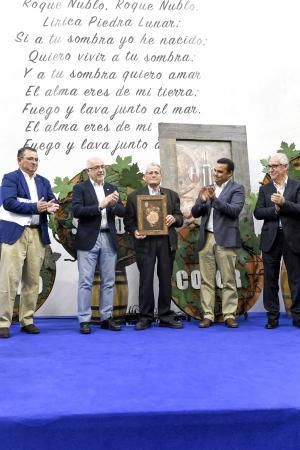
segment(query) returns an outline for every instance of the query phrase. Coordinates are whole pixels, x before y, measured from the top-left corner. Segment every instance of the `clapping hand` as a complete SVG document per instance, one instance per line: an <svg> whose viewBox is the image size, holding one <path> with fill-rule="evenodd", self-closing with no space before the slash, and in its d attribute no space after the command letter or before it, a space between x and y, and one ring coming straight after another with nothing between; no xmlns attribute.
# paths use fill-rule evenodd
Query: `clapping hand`
<svg viewBox="0 0 300 450"><path fill-rule="evenodd" d="M38 199L37 205L37 209L39 213L42 213L47 211L48 203L48 202L44 200L44 197L42 197L39 201Z"/></svg>
<svg viewBox="0 0 300 450"><path fill-rule="evenodd" d="M47 204L48 205L47 207L47 211L49 214L53 214L54 213L59 209L59 204L55 202L57 201L54 199L50 200Z"/></svg>
<svg viewBox="0 0 300 450"><path fill-rule="evenodd" d="M53 199L48 202L44 200L44 197L42 197L37 203L37 209L39 213L47 212L51 214L55 212L58 208L59 210L59 204L55 203L56 201L57 200Z"/></svg>
<svg viewBox="0 0 300 450"><path fill-rule="evenodd" d="M271 201L276 205L280 207L281 206L284 204L285 200L284 196L278 192L277 193L273 193L271 196Z"/></svg>
<svg viewBox="0 0 300 450"><path fill-rule="evenodd" d="M205 186L200 189L199 194L200 199L204 202L209 201L207 200L211 199L215 197L215 190L214 186L210 185L209 186Z"/></svg>
<svg viewBox="0 0 300 450"><path fill-rule="evenodd" d="M119 198L119 193L116 191L114 191L114 192L105 197L100 204L100 207L103 209L110 205L113 206L118 202Z"/></svg>

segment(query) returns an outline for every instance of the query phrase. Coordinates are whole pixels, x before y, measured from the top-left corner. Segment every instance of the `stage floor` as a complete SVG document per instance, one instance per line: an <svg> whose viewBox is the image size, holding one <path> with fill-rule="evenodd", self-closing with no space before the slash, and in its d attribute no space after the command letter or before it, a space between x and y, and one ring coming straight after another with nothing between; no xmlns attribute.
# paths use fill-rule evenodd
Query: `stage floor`
<svg viewBox="0 0 300 450"><path fill-rule="evenodd" d="M282 316L278 330L264 330L265 314L252 313L247 322L241 317L239 329L227 329L222 323L207 329L199 329L196 321L185 322L182 331L156 327L138 332L127 325L121 333L102 330L95 325L91 335L79 335L77 319L36 319L41 330L41 335L24 335L16 324L11 328L12 338L0 340L0 432L1 448L8 450L155 449L226 449L235 450L252 449L300 450L300 330L292 326L290 317Z"/></svg>

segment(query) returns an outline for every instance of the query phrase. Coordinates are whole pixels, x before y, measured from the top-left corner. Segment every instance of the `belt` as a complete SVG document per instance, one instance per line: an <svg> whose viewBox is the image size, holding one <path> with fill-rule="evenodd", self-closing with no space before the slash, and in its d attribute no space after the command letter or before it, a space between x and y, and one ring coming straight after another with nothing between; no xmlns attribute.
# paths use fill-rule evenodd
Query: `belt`
<svg viewBox="0 0 300 450"><path fill-rule="evenodd" d="M214 232L206 229L205 231L209 233L213 234Z"/></svg>
<svg viewBox="0 0 300 450"><path fill-rule="evenodd" d="M101 234L102 233L106 233L110 232L110 229L108 228L104 229L100 229Z"/></svg>
<svg viewBox="0 0 300 450"><path fill-rule="evenodd" d="M33 229L38 229L41 227L38 225L25 225L25 227Z"/></svg>

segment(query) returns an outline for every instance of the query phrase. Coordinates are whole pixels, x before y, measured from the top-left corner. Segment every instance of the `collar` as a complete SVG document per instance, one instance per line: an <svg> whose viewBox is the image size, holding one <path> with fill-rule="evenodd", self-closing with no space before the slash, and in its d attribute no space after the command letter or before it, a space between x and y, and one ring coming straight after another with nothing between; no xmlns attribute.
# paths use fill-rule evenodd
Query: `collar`
<svg viewBox="0 0 300 450"><path fill-rule="evenodd" d="M160 195L161 193L161 188L160 185L157 191L155 191L152 189L150 185L146 186L148 187L149 195Z"/></svg>
<svg viewBox="0 0 300 450"><path fill-rule="evenodd" d="M215 182L214 185L215 189L219 189L222 190L227 186L230 181L232 181L232 177L230 177L226 182L221 185L217 185Z"/></svg>
<svg viewBox="0 0 300 450"><path fill-rule="evenodd" d="M283 184L282 185L278 185L274 180L273 183L273 184L277 191L278 190L284 188L287 186L288 179L288 175L285 179Z"/></svg>
<svg viewBox="0 0 300 450"><path fill-rule="evenodd" d="M94 187L104 187L104 182L99 184L97 183L89 177L90 181Z"/></svg>
<svg viewBox="0 0 300 450"><path fill-rule="evenodd" d="M28 174L21 169L20 170L24 176L26 180L30 180L29 181L35 178L36 177L36 173L34 173L32 177L28 176L30 175Z"/></svg>

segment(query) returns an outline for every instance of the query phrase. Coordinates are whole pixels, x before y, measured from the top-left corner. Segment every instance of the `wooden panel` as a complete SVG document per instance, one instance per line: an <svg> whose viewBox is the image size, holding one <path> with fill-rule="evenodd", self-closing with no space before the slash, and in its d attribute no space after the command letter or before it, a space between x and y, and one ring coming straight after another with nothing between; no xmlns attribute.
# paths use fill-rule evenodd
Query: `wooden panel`
<svg viewBox="0 0 300 450"><path fill-rule="evenodd" d="M160 158L163 175L163 184L166 186L178 191L178 171L176 149L176 142L183 140L195 141L228 142L231 144L232 159L235 164L235 168L234 179L244 185L247 193L250 192L250 180L247 148L246 127L238 125L217 125L195 124L159 123Z"/></svg>

